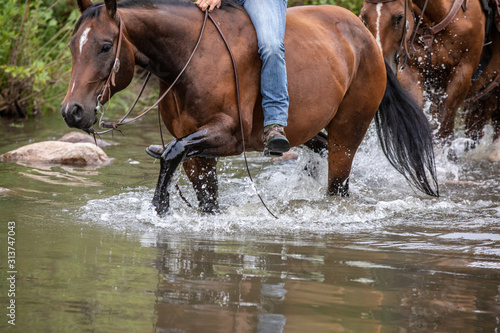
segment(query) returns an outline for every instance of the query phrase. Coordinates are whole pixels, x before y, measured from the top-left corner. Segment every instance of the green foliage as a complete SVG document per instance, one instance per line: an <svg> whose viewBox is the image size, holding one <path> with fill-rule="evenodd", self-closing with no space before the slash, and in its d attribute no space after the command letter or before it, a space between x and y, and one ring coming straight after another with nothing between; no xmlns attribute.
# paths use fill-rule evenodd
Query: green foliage
<svg viewBox="0 0 500 333"><path fill-rule="evenodd" d="M322 5L327 4L340 6L346 8L350 10L356 14L359 14L363 4L363 0L306 0L304 1L294 1L300 3L304 5Z"/></svg>
<svg viewBox="0 0 500 333"><path fill-rule="evenodd" d="M24 116L37 113L42 107L50 107L49 101L61 96L64 89L62 83L67 80L67 74L70 70L70 53L67 46L78 13L75 9L69 16L58 18L54 16L54 11L57 6L65 6L62 0L51 1L35 0L2 0L2 12L0 12L0 42L2 46L0 50L0 115L7 116Z"/></svg>

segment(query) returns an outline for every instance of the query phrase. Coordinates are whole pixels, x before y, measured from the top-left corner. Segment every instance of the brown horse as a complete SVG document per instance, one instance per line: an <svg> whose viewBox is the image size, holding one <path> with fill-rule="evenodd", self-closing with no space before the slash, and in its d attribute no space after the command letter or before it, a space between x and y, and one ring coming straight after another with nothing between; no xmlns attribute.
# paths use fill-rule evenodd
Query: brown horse
<svg viewBox="0 0 500 333"><path fill-rule="evenodd" d="M288 9L285 43L287 48L287 66L290 102L287 136L293 147L312 141L325 128L328 133L328 193L347 197L350 170L355 153L375 115L381 144L392 165L405 176L414 187L432 196L438 196L430 128L423 112L401 87L391 71L387 71L382 55L373 37L356 16L347 10L332 5ZM201 210L211 212L218 210L216 165L218 157L240 154L245 150L262 151L263 116L259 92L260 63L255 32L247 14L241 7L230 1L224 1L221 8L211 13L231 47L237 67L241 102L241 129L232 61L216 27L208 23L196 54L165 100L160 103L159 110L166 126L175 139L167 145L161 157L160 173L153 202L158 214L164 214L169 208L168 186L175 170L181 162L195 189ZM132 79L136 64L149 70L160 79L160 94L170 85L186 63L199 36L204 15L192 2L180 0L117 1L106 0L104 4L93 4L88 0L77 0L81 14L70 43L73 59L72 73L67 94L61 106L61 113L69 126L89 131L96 121L96 103L99 97L105 103L109 96L126 87ZM119 58L121 69L110 77L118 44L122 40ZM112 76L117 85L106 88L106 84Z"/></svg>
<svg viewBox="0 0 500 333"><path fill-rule="evenodd" d="M454 122L457 111L464 101L469 91L471 79L479 64L483 47L485 18L479 1L445 0L365 0L361 12L362 20L379 42L386 60L393 69L404 67L402 62L408 60L408 65L398 77L416 99L423 103L423 92L425 91L431 103L431 112L438 127L437 136L446 141L451 140L454 132ZM418 38L413 40L414 33Z"/></svg>

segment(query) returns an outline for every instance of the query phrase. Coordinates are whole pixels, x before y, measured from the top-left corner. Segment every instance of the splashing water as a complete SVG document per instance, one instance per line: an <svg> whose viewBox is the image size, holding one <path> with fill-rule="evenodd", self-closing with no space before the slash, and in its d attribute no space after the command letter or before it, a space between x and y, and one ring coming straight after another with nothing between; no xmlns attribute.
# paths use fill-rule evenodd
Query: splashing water
<svg viewBox="0 0 500 333"><path fill-rule="evenodd" d="M499 174L499 166L484 161L485 148L479 148L483 151L461 152L459 161L450 161L447 157L448 151L440 151L436 157L438 176L442 194L441 198L432 198L412 190L403 177L394 170L382 153L372 127L355 157L350 180L351 195L347 198L327 196L327 159L306 149L296 148L298 160L274 163L256 153L250 153L248 159L251 172L255 181L255 187L241 170L244 170L243 158L239 156L221 159L219 163L219 202L223 213L216 215L204 215L186 205L175 190L171 190L171 209L165 217L158 217L151 204L154 190L144 187L132 188L117 195L103 199L89 200L77 213L77 218L87 223L101 224L120 229L163 229L171 233L215 233L226 234L249 233L268 234L337 233L376 232L401 226L437 230L451 227L456 228L459 220L460 231L472 231L479 227L487 227L500 217L500 207L495 175ZM178 183L183 195L196 207L196 197L183 171L178 171L173 182ZM257 198L256 190L260 192L270 209L279 219L270 216ZM456 146L460 146L461 139L457 139ZM152 186L155 176L151 175Z"/></svg>

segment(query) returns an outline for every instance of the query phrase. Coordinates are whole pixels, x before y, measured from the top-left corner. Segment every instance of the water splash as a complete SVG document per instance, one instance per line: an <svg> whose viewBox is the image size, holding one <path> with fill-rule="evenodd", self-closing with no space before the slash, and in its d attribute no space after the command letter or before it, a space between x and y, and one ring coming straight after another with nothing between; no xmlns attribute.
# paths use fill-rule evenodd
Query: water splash
<svg viewBox="0 0 500 333"><path fill-rule="evenodd" d="M86 223L93 223L119 229L147 230L152 229L164 230L170 233L223 234L253 233L266 234L295 234L312 233L317 234L340 233L375 232L404 225L433 229L454 226L458 219L465 230L471 230L479 225L483 226L500 217L499 211L498 196L484 197L479 194L494 187L495 183L475 179L473 175L467 174L467 161L451 161L445 156L448 152L439 152L437 158L438 175L442 188L442 198L431 198L412 190L401 175L394 170L382 153L372 127L355 157L350 182L351 196L347 198L331 197L327 195L327 164L326 159L306 149L295 149L299 159L282 163L273 163L256 153L249 154L249 163L256 189L243 172L243 160L241 156L222 159L219 164L220 205L222 213L218 215L204 215L186 205L177 193L171 192L171 211L164 217L158 217L150 203L153 196L153 190L145 187L132 188L110 198L90 200L77 212L78 218ZM196 197L184 173L177 171L175 180L188 201L196 207ZM276 220L269 215L256 196L255 190L260 192L268 206L280 218Z"/></svg>

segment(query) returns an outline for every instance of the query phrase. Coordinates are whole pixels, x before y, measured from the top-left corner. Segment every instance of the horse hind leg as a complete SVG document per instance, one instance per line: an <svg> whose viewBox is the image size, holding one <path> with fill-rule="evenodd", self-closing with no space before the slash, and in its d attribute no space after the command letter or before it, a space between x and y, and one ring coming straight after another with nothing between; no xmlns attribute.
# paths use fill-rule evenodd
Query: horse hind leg
<svg viewBox="0 0 500 333"><path fill-rule="evenodd" d="M328 160L328 194L333 195L338 195L344 197L349 196L349 180L353 159L358 147L364 136L366 130L362 129L351 133L346 137L346 133L340 132L336 123L329 127L329 137Z"/></svg>
<svg viewBox="0 0 500 333"><path fill-rule="evenodd" d="M328 131L328 193L331 195L338 195L344 197L349 196L349 178L354 156L366 133L376 110L376 106L362 105L358 102L353 104L348 100L344 100L338 110L336 115L332 121L327 127Z"/></svg>

